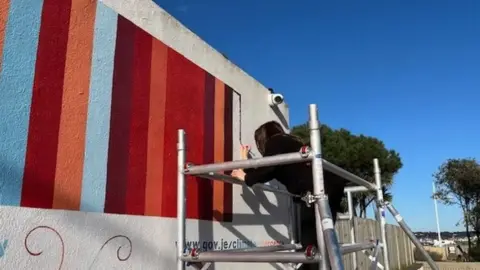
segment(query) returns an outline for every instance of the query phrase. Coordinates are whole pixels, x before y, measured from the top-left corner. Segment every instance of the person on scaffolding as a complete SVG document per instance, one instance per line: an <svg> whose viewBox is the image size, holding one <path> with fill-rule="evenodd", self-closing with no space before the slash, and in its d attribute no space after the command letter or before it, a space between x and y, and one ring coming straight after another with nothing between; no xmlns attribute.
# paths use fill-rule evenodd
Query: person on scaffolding
<svg viewBox="0 0 480 270"><path fill-rule="evenodd" d="M272 166L253 169L239 169L232 171L232 176L244 181L246 185L250 187L258 183L264 183L276 179L284 185L290 193L303 196L309 191L313 193L313 177L311 163L295 163L293 164ZM261 155L265 157L295 152L299 152L305 144L297 137L286 133L280 124L274 121L270 121L262 125L255 131L254 136L257 148ZM342 178L327 171L324 171L324 178L325 192L328 196L330 209L335 223L337 214L341 207L341 201L344 194L344 189L346 185L346 181ZM300 227L301 235L300 243L304 249L309 245L318 246L316 234L315 217L314 207L307 207L306 203L300 200L293 200L297 203L300 203L300 211L301 223ZM318 264L303 264L300 270L318 269ZM249 146L242 146L241 155L244 160L248 158Z"/></svg>

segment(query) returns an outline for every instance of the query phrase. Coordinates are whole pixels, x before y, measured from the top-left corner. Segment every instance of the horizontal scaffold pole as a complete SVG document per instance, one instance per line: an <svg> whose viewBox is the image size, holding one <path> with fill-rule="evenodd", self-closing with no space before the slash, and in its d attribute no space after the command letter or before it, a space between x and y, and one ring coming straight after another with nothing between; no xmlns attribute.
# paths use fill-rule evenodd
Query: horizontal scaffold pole
<svg viewBox="0 0 480 270"><path fill-rule="evenodd" d="M237 169L241 169L256 168L270 166L290 164L310 161L313 157L311 153L307 153L303 154L300 152L295 153L290 153L252 159L233 161L227 162L202 165L191 166L185 169L185 174L194 175L207 174L211 172L229 171Z"/></svg>
<svg viewBox="0 0 480 270"><path fill-rule="evenodd" d="M353 193L360 192L373 191L365 187L361 186L348 186L350 187L346 187L344 190L345 193L349 192Z"/></svg>
<svg viewBox="0 0 480 270"><path fill-rule="evenodd" d="M226 162L201 165L193 165L185 168L184 173L191 175L202 175L224 171L229 171L242 168L243 169L290 164L311 161L313 157L310 152L305 153L297 152L259 158ZM333 173L349 181L367 189L368 190L376 190L376 186L373 184L329 162L325 160L323 160L324 169ZM358 191L364 191L359 189ZM356 190L351 192L356 192Z"/></svg>
<svg viewBox="0 0 480 270"><path fill-rule="evenodd" d="M196 257L188 256L183 257L182 260L186 262L238 262L253 263L257 262L272 263L316 263L320 262L320 256L318 253L308 259L304 252L261 252L257 251L245 252L240 252L230 251L228 252L203 252L199 253Z"/></svg>
<svg viewBox="0 0 480 270"><path fill-rule="evenodd" d="M351 182L364 187L370 190L376 190L376 186L373 184L349 172L325 160L323 160L323 167L324 169L333 173Z"/></svg>
<svg viewBox="0 0 480 270"><path fill-rule="evenodd" d="M320 255L317 253L311 257L306 256L305 252L276 252L272 250L267 251L268 249L274 247L258 247L254 248L239 250L225 250L217 251L199 252L193 257L190 255L182 257L182 260L188 262L258 262L281 263L315 263L320 262ZM351 253L374 248L376 243L370 242L365 243L345 244L340 247L341 253L345 255ZM293 245L288 249L299 248ZM288 245L276 246L284 248Z"/></svg>
<svg viewBox="0 0 480 270"><path fill-rule="evenodd" d="M221 181L226 182L232 184L241 185L245 185L245 182L238 179L234 177L228 175L215 173L210 173L206 174L196 175L199 177L208 179ZM293 197L301 197L298 195L292 194L285 190L283 190L276 188L263 184L256 184L252 187L259 189L275 193Z"/></svg>
<svg viewBox="0 0 480 270"><path fill-rule="evenodd" d="M255 251L262 252L270 252L283 251L294 250L298 250L302 248L302 244L286 244L282 245L266 246L252 247L237 249L232 249L222 250L208 251L211 252L215 253L232 252L251 252Z"/></svg>
<svg viewBox="0 0 480 270"><path fill-rule="evenodd" d="M351 253L365 250L374 248L376 244L372 242L366 242L364 243L345 244L344 243L341 247L341 251L343 255Z"/></svg>

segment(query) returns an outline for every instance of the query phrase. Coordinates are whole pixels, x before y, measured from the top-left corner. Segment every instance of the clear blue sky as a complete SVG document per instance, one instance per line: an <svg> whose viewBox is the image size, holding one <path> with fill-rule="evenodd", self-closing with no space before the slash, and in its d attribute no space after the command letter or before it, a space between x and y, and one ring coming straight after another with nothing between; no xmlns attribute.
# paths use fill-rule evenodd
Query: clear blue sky
<svg viewBox="0 0 480 270"><path fill-rule="evenodd" d="M480 114L480 2L472 0L430 1L397 0L389 1L302 1L294 5L292 1L254 0L231 1L207 0L156 0L158 4L219 51L225 53L233 62L266 86L284 94L290 109L290 119L292 126L306 121L308 103L318 103L321 121L335 128L345 127L353 132L377 137L400 153L404 166L398 174L393 189L395 205L414 230L436 230L433 202L429 197L432 191L432 174L445 159L460 157L480 157L480 129L478 121ZM441 230L456 230L455 223L460 219L461 213L458 207L440 206Z"/></svg>

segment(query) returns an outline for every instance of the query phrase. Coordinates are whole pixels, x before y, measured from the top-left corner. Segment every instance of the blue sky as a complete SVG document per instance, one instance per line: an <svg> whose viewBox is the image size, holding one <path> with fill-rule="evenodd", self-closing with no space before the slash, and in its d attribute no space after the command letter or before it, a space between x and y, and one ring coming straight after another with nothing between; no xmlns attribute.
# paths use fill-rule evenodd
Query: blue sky
<svg viewBox="0 0 480 270"><path fill-rule="evenodd" d="M433 201L429 198L432 191L432 174L445 159L461 157L480 157L480 128L477 120L480 115L480 106L476 106L480 96L480 2L472 0L456 1L415 1L411 0L375 1L304 1L297 5L290 1L256 0L229 1L207 0L157 0L158 4L219 51L224 53L237 65L265 85L284 95L290 109L290 120L292 125L305 122L308 116L308 103L318 103L321 121L335 128L347 128L353 132L378 137L389 147L400 153L404 166L398 174L393 189L395 205L413 230L436 230ZM456 230L455 224L462 214L457 207L440 205L441 230Z"/></svg>

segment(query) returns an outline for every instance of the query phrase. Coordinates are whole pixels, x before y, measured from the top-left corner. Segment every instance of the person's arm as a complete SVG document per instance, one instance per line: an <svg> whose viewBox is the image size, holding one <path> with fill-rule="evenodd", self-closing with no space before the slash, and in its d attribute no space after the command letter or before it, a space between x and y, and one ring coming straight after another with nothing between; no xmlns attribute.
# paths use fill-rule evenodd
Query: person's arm
<svg viewBox="0 0 480 270"><path fill-rule="evenodd" d="M268 167L263 167L252 169L245 169L244 172L246 173L245 178L245 184L250 187L258 183L265 183L274 179L275 177L274 173L275 171L275 166L266 166ZM281 144L275 139L271 139L266 144L264 157L268 156L272 156L283 153Z"/></svg>

